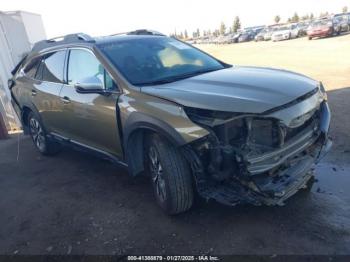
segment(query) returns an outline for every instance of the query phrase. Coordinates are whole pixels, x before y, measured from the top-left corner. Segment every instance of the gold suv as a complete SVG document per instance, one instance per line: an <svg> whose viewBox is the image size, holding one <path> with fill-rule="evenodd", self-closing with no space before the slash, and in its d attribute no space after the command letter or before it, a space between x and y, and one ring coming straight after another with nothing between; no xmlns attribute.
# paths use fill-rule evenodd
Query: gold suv
<svg viewBox="0 0 350 262"><path fill-rule="evenodd" d="M29 134L38 150L45 155L50 155L58 152L63 143L80 147L128 167L131 176L144 174L150 177L158 204L170 215L188 210L192 205L195 192L206 199L214 199L222 204L233 205L241 203L279 205L299 190L306 187L313 177L313 166L332 146L328 136L330 117L326 93L321 83L300 74L282 70L267 68L232 66L221 61L188 44L153 31L139 30L128 33L96 38L83 34L76 34L38 42L30 53L13 70L13 78L9 80L14 106L23 124L24 131Z"/></svg>

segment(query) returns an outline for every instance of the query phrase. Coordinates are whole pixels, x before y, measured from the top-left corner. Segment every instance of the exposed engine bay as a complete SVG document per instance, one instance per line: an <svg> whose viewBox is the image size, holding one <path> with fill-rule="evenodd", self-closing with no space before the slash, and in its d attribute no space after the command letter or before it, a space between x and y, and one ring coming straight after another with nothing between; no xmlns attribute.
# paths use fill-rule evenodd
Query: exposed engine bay
<svg viewBox="0 0 350 262"><path fill-rule="evenodd" d="M186 154L190 160L196 178L198 191L204 197L208 199L212 198L224 204L235 205L239 203L249 203L257 205L265 204L270 205L283 205L284 201L300 189L305 188L309 180L313 178L313 165L331 148L331 142L328 138L328 132L330 120L330 113L324 93L318 88L287 104L260 114L245 114L186 107L185 111L189 118L195 123L208 130L209 135L186 148Z"/></svg>

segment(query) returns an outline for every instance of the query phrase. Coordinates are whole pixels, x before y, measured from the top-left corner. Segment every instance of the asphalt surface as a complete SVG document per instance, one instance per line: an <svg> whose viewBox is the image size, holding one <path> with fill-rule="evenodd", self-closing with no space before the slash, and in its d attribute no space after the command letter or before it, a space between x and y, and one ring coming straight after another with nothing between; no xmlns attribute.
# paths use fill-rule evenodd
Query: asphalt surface
<svg viewBox="0 0 350 262"><path fill-rule="evenodd" d="M332 135L334 139L334 148L327 158L323 160L317 168L317 181L310 192L302 191L289 200L285 207L258 207L248 206L228 207L212 202L199 204L187 213L172 217L167 216L156 206L148 180L143 179L133 180L123 169L108 162L84 153L66 149L54 157L43 157L36 150L28 136L14 135L9 140L0 140L0 254L199 254L346 254L350 254L350 194L349 190L350 178L350 157L348 119L349 106L347 102L350 97L349 88L329 94L334 113Z"/></svg>

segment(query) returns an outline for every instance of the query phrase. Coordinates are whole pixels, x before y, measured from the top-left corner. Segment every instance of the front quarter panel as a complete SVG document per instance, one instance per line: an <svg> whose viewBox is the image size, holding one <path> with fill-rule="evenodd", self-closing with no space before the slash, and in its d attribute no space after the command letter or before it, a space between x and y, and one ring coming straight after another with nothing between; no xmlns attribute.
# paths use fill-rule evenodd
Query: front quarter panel
<svg viewBox="0 0 350 262"><path fill-rule="evenodd" d="M208 135L208 131L192 122L187 116L181 106L177 104L164 99L158 98L154 96L148 95L138 91L129 90L120 96L118 104L120 112L121 120L124 132L124 141L135 129L142 128L152 129L155 131L159 131L169 138L173 142L180 146L191 142L207 135Z"/></svg>

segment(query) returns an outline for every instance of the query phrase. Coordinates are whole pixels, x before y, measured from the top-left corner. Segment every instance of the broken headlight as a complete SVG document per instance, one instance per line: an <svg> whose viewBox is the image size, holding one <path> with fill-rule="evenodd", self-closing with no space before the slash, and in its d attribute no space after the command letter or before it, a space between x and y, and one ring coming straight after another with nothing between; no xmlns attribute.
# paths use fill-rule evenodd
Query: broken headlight
<svg viewBox="0 0 350 262"><path fill-rule="evenodd" d="M327 93L322 82L320 82L319 85L319 89L322 94L323 100L327 101Z"/></svg>
<svg viewBox="0 0 350 262"><path fill-rule="evenodd" d="M224 146L231 146L238 150L250 151L252 150L262 152L268 151L280 144L281 136L281 132L278 120L249 114L236 113L192 108L186 107L185 111L189 118L194 122L208 129L212 135L215 134L219 143Z"/></svg>

